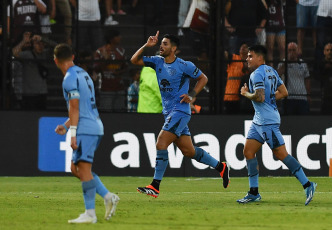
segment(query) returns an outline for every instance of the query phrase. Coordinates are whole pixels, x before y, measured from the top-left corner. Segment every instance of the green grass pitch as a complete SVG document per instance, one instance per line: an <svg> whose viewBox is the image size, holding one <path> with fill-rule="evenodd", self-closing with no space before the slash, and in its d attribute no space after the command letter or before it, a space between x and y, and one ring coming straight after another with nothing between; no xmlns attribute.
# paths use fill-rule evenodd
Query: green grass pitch
<svg viewBox="0 0 332 230"><path fill-rule="evenodd" d="M103 200L98 196L96 200L96 210L98 222L92 225L76 225L68 224L66 220L75 218L84 211L84 207L80 181L73 177L0 177L0 230L38 229L42 230L91 229L101 230L106 229L151 229L155 230L172 229L184 229L205 230L230 229L234 230L253 229L287 229L291 230L298 229L323 230L332 228L332 178L324 177L309 178L319 184L312 202L308 206L304 206L305 196L302 187L294 177L260 177L260 191L263 201L244 205L238 204L236 200L243 197L248 189L248 178L231 178L229 189L223 189L221 178L185 178L165 177L161 185L161 192L159 197L155 198L136 192L136 187L146 185L151 182L151 178L137 177L100 177L103 182L109 190L118 194L120 199L116 214L110 221L103 220L104 208Z"/></svg>

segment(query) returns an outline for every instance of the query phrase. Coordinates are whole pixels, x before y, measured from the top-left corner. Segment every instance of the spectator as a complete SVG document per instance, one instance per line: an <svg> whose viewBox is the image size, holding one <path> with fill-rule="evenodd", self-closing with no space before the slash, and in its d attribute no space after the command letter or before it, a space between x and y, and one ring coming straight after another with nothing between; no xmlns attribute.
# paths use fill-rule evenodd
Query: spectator
<svg viewBox="0 0 332 230"><path fill-rule="evenodd" d="M127 68L127 65L125 55L125 49L121 45L121 40L122 38L119 31L115 30L110 30L106 32L106 44L96 50L94 57L96 62L95 70L99 73L101 73L102 78L101 89L101 106L104 105L109 104L111 110L115 111L124 110L125 108L125 97L126 93L124 91L125 87L123 81L123 75ZM103 92L107 94L102 95Z"/></svg>
<svg viewBox="0 0 332 230"><path fill-rule="evenodd" d="M289 95L285 101L286 105L285 109L285 113L289 115L306 115L309 113L310 91L310 76L307 64L303 62L303 60L299 58L299 52L297 44L293 42L289 43L287 48L288 52L288 59L289 63L280 63L278 66L278 74L285 80L286 78L286 83ZM285 70L287 65L287 71Z"/></svg>
<svg viewBox="0 0 332 230"><path fill-rule="evenodd" d="M133 81L132 84L128 87L127 94L127 106L128 112L137 112L138 99L139 91L140 69L133 69L129 72L132 74L129 74L133 77Z"/></svg>
<svg viewBox="0 0 332 230"><path fill-rule="evenodd" d="M325 45L324 50L324 58L319 63L318 74L321 82L322 94L322 114L327 115L332 115L332 43L330 42Z"/></svg>
<svg viewBox="0 0 332 230"><path fill-rule="evenodd" d="M95 92L96 94L98 92L100 88L99 83L99 79L97 74L94 69L93 62L93 53L87 50L82 50L78 53L77 60L78 58L77 65L79 66L85 70L89 75L93 81L95 89L96 89Z"/></svg>
<svg viewBox="0 0 332 230"><path fill-rule="evenodd" d="M8 6L8 20L11 24L10 26L8 23L8 28L13 28L11 32L10 31L12 45L15 45L22 40L22 35L26 32L31 32L34 34L40 34L40 20L39 18L40 14L45 14L47 10L45 5L43 1L39 0L12 0L12 10L10 13L10 6ZM12 21L9 20L12 18Z"/></svg>
<svg viewBox="0 0 332 230"><path fill-rule="evenodd" d="M297 34L298 50L299 56L301 56L303 52L303 43L305 35L305 29L309 27L313 28L312 29L312 38L314 48L316 45L316 30L315 30L317 19L317 11L319 3L320 0L295 0L297 4L296 8L297 20L297 29L298 27Z"/></svg>
<svg viewBox="0 0 332 230"><path fill-rule="evenodd" d="M321 60L325 57L323 53L325 44L332 40L332 2L329 0L320 0L319 6L317 12L317 23L318 29L317 27L318 32L317 35L316 60Z"/></svg>
<svg viewBox="0 0 332 230"><path fill-rule="evenodd" d="M130 11L131 14L134 15L136 14L136 11L137 7L136 9L138 2L138 0L132 0Z"/></svg>
<svg viewBox="0 0 332 230"><path fill-rule="evenodd" d="M105 0L105 5L108 15L114 15L116 14L113 7L113 0ZM117 0L117 14L120 15L126 15L126 11L125 13L122 9L122 0Z"/></svg>
<svg viewBox="0 0 332 230"><path fill-rule="evenodd" d="M246 43L250 46L257 43L257 37L263 30L265 26L267 17L267 10L265 6L261 0L245 0L247 1L239 0L227 0L225 8L225 15L226 13L225 22L225 26L230 34L229 41L229 45L228 49L229 53L237 53L242 43Z"/></svg>
<svg viewBox="0 0 332 230"><path fill-rule="evenodd" d="M32 36L31 32L25 32L23 36L23 40L17 45L12 50L14 57L22 59L23 76L22 106L23 108L28 110L33 109L37 109L42 110L46 109L47 92L47 86L46 79L48 75L48 71L46 67L39 61L42 59L47 59L49 52L44 49L44 43L40 35L34 35ZM23 47L29 47L30 45L31 49L22 50Z"/></svg>
<svg viewBox="0 0 332 230"><path fill-rule="evenodd" d="M80 0L78 6L78 33L76 50L84 49L83 48L90 51L94 51L99 48L102 44L103 31L101 25L101 17L99 5L99 0ZM71 0L77 8L76 0Z"/></svg>
<svg viewBox="0 0 332 230"><path fill-rule="evenodd" d="M71 45L72 43L72 14L71 7L69 3L70 2L75 8L76 6L76 0L55 0L56 10L58 10L60 12L62 19L63 17L64 28L64 32L65 36L64 40L67 44ZM50 14L50 18L54 20L56 16L57 13L52 11L52 14Z"/></svg>
<svg viewBox="0 0 332 230"><path fill-rule="evenodd" d="M118 21L114 20L112 15L115 15L115 13L113 9L113 0L105 0L105 7L107 16L105 21L104 24L107 25L117 25L119 24ZM122 13L126 14L125 12L121 10L121 0L118 0L118 5L120 1L120 14Z"/></svg>
<svg viewBox="0 0 332 230"><path fill-rule="evenodd" d="M231 54L225 53L225 57L229 62L227 69L227 80L225 89L224 100L224 110L226 114L235 114L239 113L241 108L240 101L240 88L243 76L250 74L246 60L248 55L248 45L244 43L240 48L239 55L235 54Z"/></svg>
<svg viewBox="0 0 332 230"><path fill-rule="evenodd" d="M191 0L180 0L179 6L178 17L178 25L177 23L178 31L178 36L184 36L183 31L182 29L186 18L188 13L189 7L191 3Z"/></svg>
<svg viewBox="0 0 332 230"><path fill-rule="evenodd" d="M162 111L162 103L161 96L157 79L156 73L153 68L147 67L143 67L141 73L140 77L139 92L138 106L137 111L139 113L161 113Z"/></svg>
<svg viewBox="0 0 332 230"><path fill-rule="evenodd" d="M286 0L266 0L268 9L268 18L266 28L266 33L267 59L270 63L271 61L271 66L273 66L273 54L275 41L276 41L278 45L279 55L279 61L284 59L285 57L285 35L286 31L285 30L284 9L286 2Z"/></svg>
<svg viewBox="0 0 332 230"><path fill-rule="evenodd" d="M50 20L51 18L51 16L55 16L55 0L44 0L47 10L45 14L41 14L40 16L41 34L44 36L42 37L50 38L51 33L52 33Z"/></svg>

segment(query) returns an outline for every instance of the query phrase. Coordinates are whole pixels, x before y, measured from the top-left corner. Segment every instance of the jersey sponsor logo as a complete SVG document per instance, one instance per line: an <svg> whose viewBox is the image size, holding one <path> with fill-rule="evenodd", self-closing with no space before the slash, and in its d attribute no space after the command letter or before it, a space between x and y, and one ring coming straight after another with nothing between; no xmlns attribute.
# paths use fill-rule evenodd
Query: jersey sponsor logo
<svg viewBox="0 0 332 230"><path fill-rule="evenodd" d="M166 79L162 79L160 83L161 86L164 86L162 87L160 87L160 91L163 92L169 92L173 91L173 88L169 88L166 86L170 86L170 82Z"/></svg>
<svg viewBox="0 0 332 230"><path fill-rule="evenodd" d="M170 86L170 84L168 80L166 79L162 79L160 84L164 87Z"/></svg>
<svg viewBox="0 0 332 230"><path fill-rule="evenodd" d="M39 135L38 158L38 167L40 171L53 172L70 172L71 161L72 155L72 149L70 145L71 140L70 129L66 135L60 135L54 132L57 125L62 124L69 118L65 117L41 117L39 121Z"/></svg>

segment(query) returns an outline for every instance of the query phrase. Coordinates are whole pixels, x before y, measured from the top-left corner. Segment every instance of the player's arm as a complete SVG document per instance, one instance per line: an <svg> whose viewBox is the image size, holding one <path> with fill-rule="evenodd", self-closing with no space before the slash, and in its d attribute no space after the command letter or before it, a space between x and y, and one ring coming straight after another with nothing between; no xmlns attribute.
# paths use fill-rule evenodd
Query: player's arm
<svg viewBox="0 0 332 230"><path fill-rule="evenodd" d="M258 102L264 102L265 100L265 90L262 88L256 89L254 93L250 93L246 83L242 86L241 91L241 95L242 95L253 101Z"/></svg>
<svg viewBox="0 0 332 230"><path fill-rule="evenodd" d="M197 95L204 87L207 84L208 80L207 76L203 73L196 79L197 81L197 82L193 90L187 94L185 94L181 95L182 99L180 102L180 103L184 102L189 103L193 102L193 101Z"/></svg>
<svg viewBox="0 0 332 230"><path fill-rule="evenodd" d="M69 102L69 117L70 121L71 139L71 146L73 150L77 149L76 133L79 117L79 99L71 99Z"/></svg>
<svg viewBox="0 0 332 230"><path fill-rule="evenodd" d="M278 100L282 99L288 96L288 91L284 84L283 84L278 87L276 92L275 93L275 99Z"/></svg>
<svg viewBox="0 0 332 230"><path fill-rule="evenodd" d="M158 30L155 36L150 36L145 44L139 49L138 49L132 57L131 59L131 63L137 65L143 66L144 65L143 58L144 51L147 47L151 47L155 46L158 42L159 31Z"/></svg>

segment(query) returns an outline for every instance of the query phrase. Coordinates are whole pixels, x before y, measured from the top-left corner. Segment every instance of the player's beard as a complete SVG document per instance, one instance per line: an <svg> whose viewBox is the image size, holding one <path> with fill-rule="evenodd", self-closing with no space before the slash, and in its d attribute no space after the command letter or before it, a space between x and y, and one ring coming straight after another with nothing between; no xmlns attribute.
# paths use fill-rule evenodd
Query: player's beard
<svg viewBox="0 0 332 230"><path fill-rule="evenodd" d="M163 52L158 52L161 54L159 55L165 58L170 55L170 50L165 50L164 48Z"/></svg>

